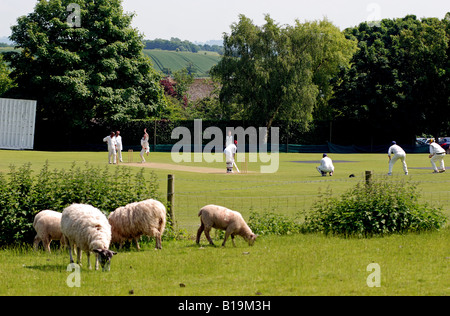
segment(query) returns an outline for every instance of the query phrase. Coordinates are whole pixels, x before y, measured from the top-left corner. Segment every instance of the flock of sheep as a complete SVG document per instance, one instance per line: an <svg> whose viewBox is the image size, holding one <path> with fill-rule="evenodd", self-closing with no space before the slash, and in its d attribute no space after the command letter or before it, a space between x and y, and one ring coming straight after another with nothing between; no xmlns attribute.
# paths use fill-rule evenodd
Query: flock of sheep
<svg viewBox="0 0 450 316"><path fill-rule="evenodd" d="M156 249L162 249L161 240L166 224L166 210L163 204L157 200L149 199L144 201L131 203L123 207L119 207L107 217L98 209L90 205L84 204L73 204L64 209L62 213L49 210L40 211L35 217L33 224L37 234L34 240L34 249L38 248L41 241L45 249L50 252L50 241L59 239L62 245L67 245L69 249L70 263L74 262L72 252L77 247L77 264L81 263L81 251L86 252L89 270L91 269L90 258L90 252L96 253L96 271L99 261L103 271L109 271L112 257L117 253L109 250L110 243L119 243L119 250L126 240L134 240L138 250L140 249L138 241L143 234L156 239ZM234 244L234 235L241 235L251 246L255 242L256 236L247 225L240 213L233 211L221 206L213 205L206 205L198 213L201 223L197 233L196 241L198 245L203 231L210 244L214 245L209 233L212 228L225 230L225 236L222 246L225 246L226 241L230 235Z"/></svg>

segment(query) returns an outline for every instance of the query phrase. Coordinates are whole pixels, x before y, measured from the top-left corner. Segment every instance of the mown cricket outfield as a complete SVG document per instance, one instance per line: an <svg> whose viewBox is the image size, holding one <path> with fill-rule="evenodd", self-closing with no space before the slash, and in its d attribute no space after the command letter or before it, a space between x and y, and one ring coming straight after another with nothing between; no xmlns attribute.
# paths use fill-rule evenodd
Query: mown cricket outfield
<svg viewBox="0 0 450 316"><path fill-rule="evenodd" d="M129 167L135 173L145 167L144 175L150 179L151 170L157 175L161 202L166 203L167 174L175 175L175 193L174 212L177 230L181 231L179 239L162 240L162 250L154 250L154 242L141 243L142 250L138 252L131 246L120 251L112 260L110 272L88 270L85 255L78 275L75 270L68 271L69 257L67 250L59 250L56 242L52 242L52 253L31 250L32 239L27 245L2 247L0 251L0 295L255 295L449 295L450 251L450 221L440 231L400 234L368 238L325 236L319 233L288 233L284 235L271 234L258 237L252 248L241 238L236 237L236 248L229 242L225 248L209 246L203 236L199 247L195 243L195 234L199 225L198 210L206 204L219 204L240 212L247 221L251 213L269 212L297 219L312 207L322 192L331 190L335 197L364 180L364 171L371 170L375 178L394 182L406 179L417 183L421 196L420 201L442 207L443 213L450 219L450 179L448 173L433 174L427 154L407 154L409 176L404 176L400 165L395 165L393 176L387 178L388 159L386 154L328 154L336 163L334 176L321 177L315 168L319 163L322 154L280 154L278 172L271 174L259 174L260 163L248 163L248 174L225 174L225 163L179 163L172 171L167 164L172 164L170 153L150 153L147 164L136 166L126 162L108 167L111 172L116 168ZM0 151L0 172L7 178L10 164L18 166L30 162L33 174L37 175L47 159L50 169L69 169L73 162L102 166L107 165L107 153L67 152ZM220 245L220 234L215 235L215 244ZM138 153L134 153L134 162L138 161ZM164 169L155 167L159 164L164 164ZM202 172L202 168L208 168L209 172Z"/></svg>

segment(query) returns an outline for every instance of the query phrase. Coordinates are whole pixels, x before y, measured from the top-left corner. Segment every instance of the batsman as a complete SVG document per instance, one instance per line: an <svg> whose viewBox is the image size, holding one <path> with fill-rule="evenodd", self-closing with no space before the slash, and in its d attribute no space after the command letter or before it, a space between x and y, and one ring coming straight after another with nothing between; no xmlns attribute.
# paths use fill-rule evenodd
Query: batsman
<svg viewBox="0 0 450 316"><path fill-rule="evenodd" d="M224 153L226 157L226 161L227 173L233 173L233 165L237 168L237 167L235 163L235 157L237 150L237 142L235 139L234 144L232 143L227 146L224 151ZM238 171L239 173L239 170L237 169Z"/></svg>

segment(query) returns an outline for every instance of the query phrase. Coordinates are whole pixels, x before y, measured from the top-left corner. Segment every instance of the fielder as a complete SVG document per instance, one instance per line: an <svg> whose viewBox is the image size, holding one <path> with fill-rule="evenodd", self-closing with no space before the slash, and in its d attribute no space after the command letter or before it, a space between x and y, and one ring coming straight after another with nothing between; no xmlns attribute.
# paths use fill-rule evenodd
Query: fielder
<svg viewBox="0 0 450 316"><path fill-rule="evenodd" d="M115 133L111 131L110 136L105 137L102 142L106 142L108 146L108 159L110 165L111 163L111 157L113 157L113 163L116 164L116 140Z"/></svg>
<svg viewBox="0 0 450 316"><path fill-rule="evenodd" d="M431 164L434 170L433 173L440 173L445 172L444 159L445 155L446 155L445 151L440 145L435 142L433 138L432 137L429 141L430 147L430 154L429 156ZM436 165L437 162L439 162L440 166L439 171Z"/></svg>
<svg viewBox="0 0 450 316"><path fill-rule="evenodd" d="M327 154L323 154L323 158L321 160L321 165L316 168L322 176L326 176L328 172L330 176L332 176L334 172L334 166L332 161L331 158L328 157Z"/></svg>
<svg viewBox="0 0 450 316"><path fill-rule="evenodd" d="M234 158L235 160L235 155L237 151L237 141L235 141L234 144L232 143L225 148L224 153L226 157L226 161L227 173L233 173L233 163L235 166Z"/></svg>
<svg viewBox="0 0 450 316"><path fill-rule="evenodd" d="M120 162L123 162L122 157L122 152L123 148L122 141L122 137L120 135L120 131L116 131L115 137L116 139L117 152Z"/></svg>
<svg viewBox="0 0 450 316"><path fill-rule="evenodd" d="M408 176L408 171L406 161L405 162L406 155L405 151L399 146L397 145L395 141L392 141L390 146L388 150L389 166L389 170L388 175L392 175L392 173L393 167L395 163L399 158L401 161L403 166L403 170L406 176L407 174Z"/></svg>

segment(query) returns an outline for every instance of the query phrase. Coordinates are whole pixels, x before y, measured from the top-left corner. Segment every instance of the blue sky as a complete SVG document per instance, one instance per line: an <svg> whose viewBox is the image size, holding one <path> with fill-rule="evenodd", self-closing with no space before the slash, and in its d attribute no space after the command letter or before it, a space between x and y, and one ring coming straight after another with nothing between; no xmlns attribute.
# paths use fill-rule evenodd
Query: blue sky
<svg viewBox="0 0 450 316"><path fill-rule="evenodd" d="M152 0L123 0L124 11L137 13L132 24L148 39L177 37L183 39L202 42L221 39L223 32L229 32L231 23L238 21L238 14L244 14L259 25L264 23L264 14L268 13L278 23L292 25L297 18L301 21L322 19L326 17L341 29L357 25L361 22L390 18L402 17L408 14L413 14L419 17L433 17L444 18L446 12L450 12L450 1L446 0L341 0L317 0L313 1L295 0L180 0L159 1ZM10 27L15 24L17 17L31 13L37 0L0 0L0 37L10 36Z"/></svg>

